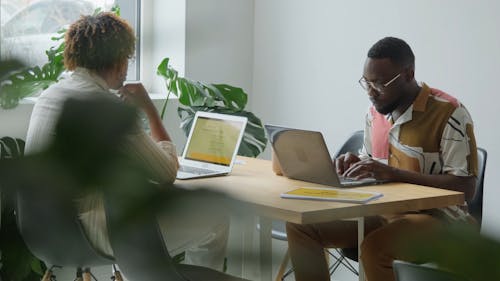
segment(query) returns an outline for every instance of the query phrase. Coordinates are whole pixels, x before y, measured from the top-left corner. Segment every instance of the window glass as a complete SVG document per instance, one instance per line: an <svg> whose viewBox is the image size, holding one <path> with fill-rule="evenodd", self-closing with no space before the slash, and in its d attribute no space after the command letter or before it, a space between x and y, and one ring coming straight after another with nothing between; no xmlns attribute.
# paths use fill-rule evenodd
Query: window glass
<svg viewBox="0 0 500 281"><path fill-rule="evenodd" d="M0 0L1 10L0 53L2 60L11 58L15 58L19 59L29 66L38 65L42 65L47 62L47 57L45 53L50 47L59 45L61 41L56 42L51 39L58 36L57 32L63 28L68 26L82 15L92 14L98 8L108 11L116 4L120 5L122 13L136 15L135 11L129 11L129 9L136 9L137 5L131 5L139 0L123 0L119 1L111 0ZM139 79L136 77L135 64L136 59L131 63L132 75L129 75L128 79ZM129 21L137 31L138 27L138 21L133 22Z"/></svg>

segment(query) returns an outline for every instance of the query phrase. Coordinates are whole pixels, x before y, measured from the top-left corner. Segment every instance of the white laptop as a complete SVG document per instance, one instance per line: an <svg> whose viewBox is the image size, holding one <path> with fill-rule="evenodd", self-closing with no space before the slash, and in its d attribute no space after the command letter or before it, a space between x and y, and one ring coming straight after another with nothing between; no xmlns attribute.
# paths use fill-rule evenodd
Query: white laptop
<svg viewBox="0 0 500 281"><path fill-rule="evenodd" d="M368 178L357 180L340 177L336 171L335 165L332 160L322 134L320 132L296 129L270 125L264 125L276 156L282 169L283 174L290 178L316 183L337 187L350 187L381 183L385 181Z"/></svg>
<svg viewBox="0 0 500 281"><path fill-rule="evenodd" d="M231 172L245 129L247 122L247 117L197 111L195 116L191 128L180 162L180 167L177 174L177 179L187 179L214 176L225 175Z"/></svg>

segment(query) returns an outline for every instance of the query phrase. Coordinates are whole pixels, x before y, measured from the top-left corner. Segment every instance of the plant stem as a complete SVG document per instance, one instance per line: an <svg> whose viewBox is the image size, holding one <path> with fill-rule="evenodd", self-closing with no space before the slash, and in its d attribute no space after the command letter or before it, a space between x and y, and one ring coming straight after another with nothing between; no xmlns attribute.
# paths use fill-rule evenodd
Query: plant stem
<svg viewBox="0 0 500 281"><path fill-rule="evenodd" d="M165 101L162 107L161 113L160 116L161 120L163 120L164 116L165 115L168 102L170 94L172 93L170 92L172 91L168 90L167 96Z"/></svg>

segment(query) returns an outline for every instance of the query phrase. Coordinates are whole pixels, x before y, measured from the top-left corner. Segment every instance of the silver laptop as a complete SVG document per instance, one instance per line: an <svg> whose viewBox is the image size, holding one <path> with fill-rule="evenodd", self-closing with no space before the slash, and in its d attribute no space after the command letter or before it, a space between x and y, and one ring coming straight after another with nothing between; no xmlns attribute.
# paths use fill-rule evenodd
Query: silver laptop
<svg viewBox="0 0 500 281"><path fill-rule="evenodd" d="M177 174L177 179L185 179L224 175L231 172L245 129L247 122L247 118L245 117L198 111L195 116L191 128L180 162L180 167Z"/></svg>
<svg viewBox="0 0 500 281"><path fill-rule="evenodd" d="M282 169L283 174L290 178L316 183L337 187L350 187L380 183L384 181L378 181L373 178L367 178L360 180L346 179L342 178L337 174L335 166L332 160L322 134L316 131L301 130L271 125L265 125L268 136Z"/></svg>

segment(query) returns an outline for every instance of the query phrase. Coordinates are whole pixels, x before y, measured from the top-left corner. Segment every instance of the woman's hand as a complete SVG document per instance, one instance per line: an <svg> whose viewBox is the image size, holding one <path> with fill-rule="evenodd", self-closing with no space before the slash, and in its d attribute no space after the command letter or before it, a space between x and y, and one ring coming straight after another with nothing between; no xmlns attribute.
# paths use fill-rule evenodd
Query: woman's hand
<svg viewBox="0 0 500 281"><path fill-rule="evenodd" d="M142 83L130 83L132 84L127 84L121 87L118 91L122 99L127 102L138 107L139 108L149 114L152 109L154 109L154 105Z"/></svg>
<svg viewBox="0 0 500 281"><path fill-rule="evenodd" d="M148 119L151 133L151 137L156 141L172 141L166 130L163 124L163 121L157 111L144 86L140 83L133 83L131 84L127 84L121 87L119 90L120 97L125 101L131 104L136 106L145 112Z"/></svg>

